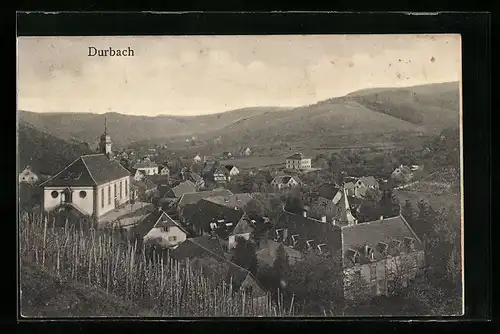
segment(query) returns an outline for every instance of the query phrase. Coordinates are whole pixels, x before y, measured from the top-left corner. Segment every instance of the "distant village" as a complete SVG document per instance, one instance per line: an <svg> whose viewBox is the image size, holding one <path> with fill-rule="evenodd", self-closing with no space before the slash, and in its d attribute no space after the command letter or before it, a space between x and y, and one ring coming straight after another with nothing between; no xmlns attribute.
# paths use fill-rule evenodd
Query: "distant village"
<svg viewBox="0 0 500 334"><path fill-rule="evenodd" d="M388 215L362 217L360 210L370 191L381 192L387 182L369 175L345 176L341 183L308 184L314 174L322 171L313 165L313 158L300 151L283 157L283 169L261 168L246 170L232 163L235 156L250 156L254 154L250 146L239 152L221 152L218 156L198 154L184 158L185 165L173 165L170 160L158 161L154 148L144 157L132 149L114 152L110 134L105 130L99 140L98 152L80 157L61 170L44 179L28 166L19 174L19 183L40 187L43 193L39 209L60 224L83 224L99 229L111 228L120 230L121 240L153 248L158 252L167 251L170 256L179 261L211 260L198 262L205 272L210 272L213 262L223 264L230 275L237 278L235 288L253 292L254 299L264 295L268 289L257 277L255 270L241 266L232 260L239 243L251 243L255 250L259 268L272 267L280 253L285 253L291 266L306 260L310 254L323 254L338 255L341 276L338 290L345 299L360 298L351 291L362 289L367 296L391 295L394 280L401 279L401 265L405 263L404 280L411 280L425 264L423 243L402 214L399 206ZM292 192L305 187L310 188L313 200L303 205L284 204L268 209L262 207L263 198ZM390 178L399 180L401 184L408 183L421 167L416 165L401 166L394 169ZM231 185L258 179L258 185L234 189ZM281 284L287 285L286 277Z"/></svg>

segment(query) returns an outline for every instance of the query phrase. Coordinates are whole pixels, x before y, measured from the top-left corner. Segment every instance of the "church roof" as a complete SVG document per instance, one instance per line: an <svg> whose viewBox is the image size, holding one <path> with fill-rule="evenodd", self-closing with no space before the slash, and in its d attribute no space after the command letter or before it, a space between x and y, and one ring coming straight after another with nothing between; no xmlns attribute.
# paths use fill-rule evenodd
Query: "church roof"
<svg viewBox="0 0 500 334"><path fill-rule="evenodd" d="M114 180L122 178L130 175L130 172L126 169L116 160L111 160L104 154L94 154L90 155L84 155L77 159L58 173L40 186L92 186L104 184Z"/></svg>

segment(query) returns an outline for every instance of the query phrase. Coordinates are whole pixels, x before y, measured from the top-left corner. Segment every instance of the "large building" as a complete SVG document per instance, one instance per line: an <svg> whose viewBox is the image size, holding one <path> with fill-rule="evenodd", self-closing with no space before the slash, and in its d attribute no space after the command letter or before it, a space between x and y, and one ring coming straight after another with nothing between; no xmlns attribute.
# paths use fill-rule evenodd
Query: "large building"
<svg viewBox="0 0 500 334"><path fill-rule="evenodd" d="M311 168L311 158L304 157L302 153L297 153L286 158L286 168L289 169L302 170Z"/></svg>
<svg viewBox="0 0 500 334"><path fill-rule="evenodd" d="M100 153L81 156L41 185L43 189L43 209L48 212L62 206L68 206L84 214L98 219L105 214L129 202L130 196L131 177L129 171L113 158L111 149L112 143L105 126L105 133L100 137L99 149Z"/></svg>

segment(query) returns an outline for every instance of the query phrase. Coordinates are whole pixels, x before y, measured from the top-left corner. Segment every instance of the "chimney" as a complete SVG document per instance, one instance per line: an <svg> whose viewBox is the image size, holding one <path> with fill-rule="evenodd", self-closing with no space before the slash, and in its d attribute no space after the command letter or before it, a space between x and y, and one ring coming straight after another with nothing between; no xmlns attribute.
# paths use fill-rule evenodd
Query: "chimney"
<svg viewBox="0 0 500 334"><path fill-rule="evenodd" d="M326 216L322 216L321 221L325 223L326 223L327 219L327 217Z"/></svg>

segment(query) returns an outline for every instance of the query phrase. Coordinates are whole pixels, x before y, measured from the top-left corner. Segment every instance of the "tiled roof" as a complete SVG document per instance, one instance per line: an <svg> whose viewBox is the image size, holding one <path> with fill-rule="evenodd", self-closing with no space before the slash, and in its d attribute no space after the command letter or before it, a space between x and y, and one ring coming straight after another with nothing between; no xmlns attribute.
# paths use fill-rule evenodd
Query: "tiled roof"
<svg viewBox="0 0 500 334"><path fill-rule="evenodd" d="M341 228L342 234L343 253L345 257L352 250L360 252L362 256L364 246L370 246L374 251L375 258L386 257L381 252L380 248L382 243L388 246L387 250L389 254L394 250L394 240L399 240L404 248L405 238L411 238L414 242L415 251L422 249L422 245L421 241L402 216L398 216L370 222L357 224L349 226L345 226Z"/></svg>
<svg viewBox="0 0 500 334"><path fill-rule="evenodd" d="M203 191L197 192L185 193L181 196L178 206L183 207L187 205L194 204L198 203L201 199L209 197L218 196L227 196L234 195L229 190L225 189L221 190Z"/></svg>
<svg viewBox="0 0 500 334"><path fill-rule="evenodd" d="M152 212L142 220L139 224L134 227L133 231L136 237L143 238L147 235L150 230L154 227L157 222L164 213L163 211L159 210L155 210Z"/></svg>
<svg viewBox="0 0 500 334"><path fill-rule="evenodd" d="M296 153L292 155L287 157L286 159L294 160L298 160L303 159L303 157L301 153Z"/></svg>
<svg viewBox="0 0 500 334"><path fill-rule="evenodd" d="M176 198L179 198L186 193L191 193L196 191L196 186L190 181L188 180L180 183L176 186L171 189L173 193Z"/></svg>
<svg viewBox="0 0 500 334"><path fill-rule="evenodd" d="M91 186L104 184L130 175L130 172L123 167L118 161L109 159L105 154L94 154L92 155L84 155L77 159L49 180L42 184L42 186Z"/></svg>
<svg viewBox="0 0 500 334"><path fill-rule="evenodd" d="M318 189L318 195L321 197L331 200L333 200L333 199L340 189L340 188L333 184L322 184Z"/></svg>
<svg viewBox="0 0 500 334"><path fill-rule="evenodd" d="M162 214L158 219L155 225L154 226L155 228L159 228L164 227L164 228L171 227L177 227L185 233L188 234L188 233L180 224L175 221L166 213L162 211Z"/></svg>
<svg viewBox="0 0 500 334"><path fill-rule="evenodd" d="M159 167L157 166L159 165L154 162L146 160L144 160L135 164L133 168L135 169L144 168L152 168Z"/></svg>
<svg viewBox="0 0 500 334"><path fill-rule="evenodd" d="M308 218L284 210L279 216L277 222L272 229L274 234L276 229L288 229L288 239L291 240L291 235L298 235L297 238L298 242L295 249L306 249L306 240L314 240L314 246L324 243L332 252L341 248L340 227L334 226L331 224ZM271 239L277 235L271 235Z"/></svg>
<svg viewBox="0 0 500 334"><path fill-rule="evenodd" d="M221 205L202 199L188 211L189 216L183 216L193 225L206 231L210 231L210 223L216 222L219 220L224 220L224 223L232 223L232 226L223 226L216 232L221 233L221 237L226 237L235 227L244 213L242 210L235 210L234 208Z"/></svg>
<svg viewBox="0 0 500 334"><path fill-rule="evenodd" d="M216 237L199 237L197 238L191 238L182 243L176 248L171 251L172 257L177 260L192 259L202 259L196 263L202 267L204 275L213 279L217 283L224 281L227 283L232 282L234 289L239 289L244 281L249 277L254 280L260 291L253 291L253 295L256 297L266 294L264 289L250 272L228 260L225 256ZM213 266L207 259L214 261L221 266Z"/></svg>
<svg viewBox="0 0 500 334"><path fill-rule="evenodd" d="M236 226L233 230L231 234L234 235L240 234L251 233L255 231L255 227L253 226L249 217L245 214L244 214L239 221Z"/></svg>
<svg viewBox="0 0 500 334"><path fill-rule="evenodd" d="M236 166L232 165L225 165L224 167L229 171L230 171Z"/></svg>
<svg viewBox="0 0 500 334"><path fill-rule="evenodd" d="M217 237L207 236L198 236L200 237L190 238L187 239L171 252L172 257L177 260L181 260L189 258L202 257L207 255L214 254L217 256L224 257L224 252L220 243Z"/></svg>
<svg viewBox="0 0 500 334"><path fill-rule="evenodd" d="M241 194L236 194L225 196L217 196L209 197L205 198L205 200L221 205L226 206L232 208L237 207L241 209L245 208L250 202L254 200L251 195L250 195L246 193L239 193Z"/></svg>
<svg viewBox="0 0 500 334"><path fill-rule="evenodd" d="M373 176L369 176L367 177L361 177L359 180L365 184L365 185L370 186L375 186L379 184Z"/></svg>

